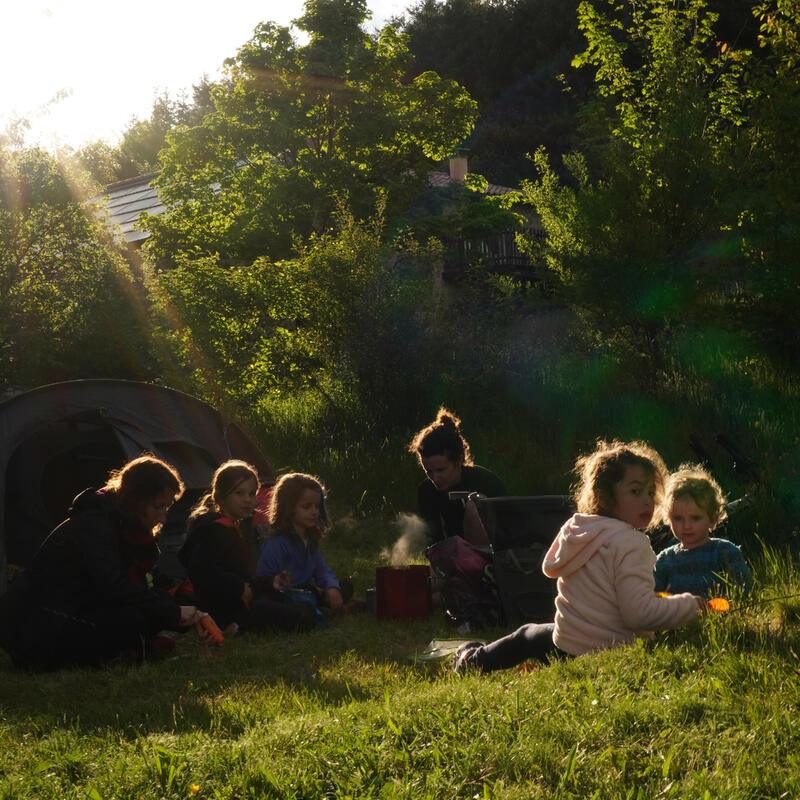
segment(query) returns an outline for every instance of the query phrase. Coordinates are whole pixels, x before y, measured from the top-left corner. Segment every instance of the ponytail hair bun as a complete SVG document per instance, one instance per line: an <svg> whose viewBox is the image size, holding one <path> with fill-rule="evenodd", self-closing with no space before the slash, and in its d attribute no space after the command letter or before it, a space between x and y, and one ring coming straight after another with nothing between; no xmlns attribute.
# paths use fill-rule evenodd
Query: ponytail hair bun
<svg viewBox="0 0 800 800"><path fill-rule="evenodd" d="M409 451L416 454L422 465L422 459L437 455L444 455L452 462L468 466L473 465L469 446L460 432L461 421L455 414L444 407L440 407L433 422L418 432L413 438L409 445Z"/></svg>
<svg viewBox="0 0 800 800"><path fill-rule="evenodd" d="M451 429L456 432L458 432L461 424L461 421L454 413L443 407L440 407L434 424L446 429Z"/></svg>
<svg viewBox="0 0 800 800"><path fill-rule="evenodd" d="M191 531L199 517L209 512L220 511L225 498L243 481L253 479L258 487L259 483L258 473L255 467L244 461L236 459L232 459L225 462L218 467L214 474L211 487L194 507L191 512L187 524L187 530Z"/></svg>

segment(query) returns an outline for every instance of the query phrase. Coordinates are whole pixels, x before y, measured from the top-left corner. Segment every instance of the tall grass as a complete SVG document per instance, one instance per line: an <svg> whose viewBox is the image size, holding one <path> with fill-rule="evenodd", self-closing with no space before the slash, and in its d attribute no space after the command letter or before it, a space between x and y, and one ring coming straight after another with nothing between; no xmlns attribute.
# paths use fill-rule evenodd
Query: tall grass
<svg viewBox="0 0 800 800"><path fill-rule="evenodd" d="M757 509L740 515L728 529L744 543L755 534L772 541L794 541L800 506L798 431L800 427L800 385L796 378L752 359L730 360L730 352L708 345L692 363L675 360L672 371L660 377L656 388L643 389L624 362L574 344L574 319L563 309L539 303L510 322L502 314L475 316L473 308L449 307L446 320L438 319L436 330L442 341L437 378L409 375L408 381L420 380L414 404L393 405L393 398L361 397L344 387L323 396L312 391L289 400L266 399L259 412L265 448L279 468L304 468L320 473L331 489L333 506L363 516L378 514L389 520L397 511L414 509L416 484L424 477L406 446L417 429L428 423L441 403L452 408L461 418L476 461L500 474L512 494L568 493L572 479L571 469L577 455L590 449L597 438L646 439L662 453L670 468L696 458L689 446L689 435L698 434L712 458L715 475L732 500L747 491L750 479L736 471L732 457L714 441L717 433L726 433L757 463L763 480Z"/></svg>

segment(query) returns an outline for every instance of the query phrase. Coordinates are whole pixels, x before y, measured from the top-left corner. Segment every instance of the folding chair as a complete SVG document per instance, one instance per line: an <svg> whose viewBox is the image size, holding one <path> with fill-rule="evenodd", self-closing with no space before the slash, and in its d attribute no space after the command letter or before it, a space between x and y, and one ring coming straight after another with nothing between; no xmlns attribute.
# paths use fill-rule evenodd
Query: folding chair
<svg viewBox="0 0 800 800"><path fill-rule="evenodd" d="M477 498L475 502L493 549L493 570L507 624L517 625L529 622L545 622L553 619L556 584L542 573L541 565L545 554L564 522L574 513L575 507L571 497L563 495Z"/></svg>

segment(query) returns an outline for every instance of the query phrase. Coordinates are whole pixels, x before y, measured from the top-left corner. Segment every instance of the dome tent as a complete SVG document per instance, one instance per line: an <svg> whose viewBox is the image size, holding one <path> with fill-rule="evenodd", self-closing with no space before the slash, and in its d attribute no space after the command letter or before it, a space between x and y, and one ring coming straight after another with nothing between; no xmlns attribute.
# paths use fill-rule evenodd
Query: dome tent
<svg viewBox="0 0 800 800"><path fill-rule="evenodd" d="M229 458L239 458L253 464L264 478L272 478L272 469L256 445L241 428L206 403L190 395L164 387L132 381L99 379L70 381L39 387L0 403L0 594L6 590L7 564L26 566L50 531L64 519L73 497L88 486L103 486L109 472L147 451L175 466L187 487L187 502L209 487L215 467Z"/></svg>

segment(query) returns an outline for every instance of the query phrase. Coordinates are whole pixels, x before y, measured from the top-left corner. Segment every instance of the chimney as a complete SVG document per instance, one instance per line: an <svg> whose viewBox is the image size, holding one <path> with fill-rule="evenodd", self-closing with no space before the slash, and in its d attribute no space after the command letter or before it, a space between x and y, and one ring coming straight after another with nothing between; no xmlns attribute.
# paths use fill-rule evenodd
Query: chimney
<svg viewBox="0 0 800 800"><path fill-rule="evenodd" d="M466 155L458 152L449 158L449 172L451 180L463 183L468 170L468 163Z"/></svg>

